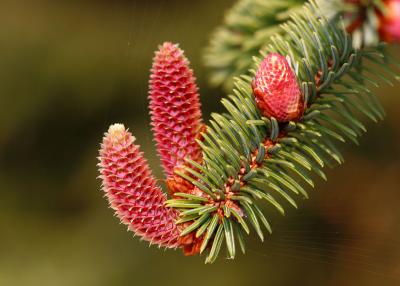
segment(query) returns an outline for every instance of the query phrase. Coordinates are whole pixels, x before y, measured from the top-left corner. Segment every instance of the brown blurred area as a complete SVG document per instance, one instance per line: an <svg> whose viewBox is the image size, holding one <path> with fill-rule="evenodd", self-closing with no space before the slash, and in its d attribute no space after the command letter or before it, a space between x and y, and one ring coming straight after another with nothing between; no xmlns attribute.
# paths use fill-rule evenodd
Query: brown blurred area
<svg viewBox="0 0 400 286"><path fill-rule="evenodd" d="M99 188L100 183L97 179L96 156L103 133L112 122L124 122L138 139L157 176L162 177L150 131L147 104L147 83L154 50L165 40L179 42L191 61L201 90L204 114L208 118L210 112L220 110L221 93L206 86L206 73L201 62L201 55L212 29L221 22L224 11L233 4L233 0L199 0L99 1L1 0L0 5L0 285L209 285L327 285L370 285L391 286L400 284L400 115L400 85L379 88L378 93L387 112L386 120L377 124L368 123L369 132L361 139L361 146L342 146L346 160L344 166L328 171L328 182L318 181L316 191L311 191L311 199L302 203L299 210L290 211L284 219L273 216L274 234L262 244L255 238L248 239L247 254L232 261L221 258L213 265L204 265L202 257L183 257L179 251L160 250L134 238L113 216ZM400 46L391 50L400 57Z"/></svg>

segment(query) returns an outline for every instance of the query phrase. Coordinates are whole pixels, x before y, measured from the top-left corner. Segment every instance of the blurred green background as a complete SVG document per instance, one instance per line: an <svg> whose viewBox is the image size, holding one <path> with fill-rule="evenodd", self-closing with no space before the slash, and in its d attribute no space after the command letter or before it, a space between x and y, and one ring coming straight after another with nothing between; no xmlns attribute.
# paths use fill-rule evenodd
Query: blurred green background
<svg viewBox="0 0 400 286"><path fill-rule="evenodd" d="M326 285L400 285L400 112L399 82L394 88L381 88L378 92L387 111L387 121L377 124L368 124L369 132L361 141L361 147L343 146L346 162L344 166L328 172L328 183L318 181L317 191L313 191L311 200L303 202L301 210L289 212L285 218L273 217L274 234L262 244L255 237L249 240L246 254L233 261L220 258L214 265L204 265L202 257L183 257L180 251L160 250L134 238L113 216L99 188L100 183L97 179L96 158L103 132L114 122L123 122L134 132L157 176L161 178L161 171L150 132L147 105L147 82L154 50L165 40L179 42L192 62L201 90L205 118L212 111L220 110L221 92L207 87L206 74L201 62L201 55L212 29L222 22L224 11L233 4L234 0L151 0L147 1L99 0L38 0L34 1L2 0L0 6L0 285L201 285ZM393 52L400 56L400 47L394 47Z"/></svg>

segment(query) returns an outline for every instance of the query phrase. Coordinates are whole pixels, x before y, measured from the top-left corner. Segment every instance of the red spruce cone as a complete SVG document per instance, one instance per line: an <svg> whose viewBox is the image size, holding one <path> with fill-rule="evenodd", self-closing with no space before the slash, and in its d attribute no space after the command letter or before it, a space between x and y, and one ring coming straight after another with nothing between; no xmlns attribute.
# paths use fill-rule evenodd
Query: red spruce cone
<svg viewBox="0 0 400 286"><path fill-rule="evenodd" d="M274 117L280 122L285 122L298 120L302 115L304 111L304 100L298 85L295 74L288 63L285 57L276 53L271 53L264 58L257 71L252 85L257 105L265 117Z"/></svg>
<svg viewBox="0 0 400 286"><path fill-rule="evenodd" d="M188 157L195 161L201 161L201 149L195 140L199 133L202 125L201 105L193 71L189 67L189 62L182 51L177 45L167 42L160 46L155 55L151 72L149 97L150 101L150 111L153 130L158 150L166 176L172 177L174 168L184 164L184 158Z"/></svg>
<svg viewBox="0 0 400 286"><path fill-rule="evenodd" d="M165 207L164 204L166 197L156 183L147 162L139 150L139 146L134 144L135 139L130 132L128 132L122 124L113 124L103 138L100 153L100 163L99 164L103 190L108 198L111 207L115 210L118 217L129 229L146 240L158 245L171 248L179 246L178 240L180 232L175 224L177 218L177 214L175 210Z"/></svg>
<svg viewBox="0 0 400 286"><path fill-rule="evenodd" d="M387 15L379 15L380 22L379 25L379 32L382 39L387 42L400 41L400 0L385 0L384 3L386 7L387 11Z"/></svg>

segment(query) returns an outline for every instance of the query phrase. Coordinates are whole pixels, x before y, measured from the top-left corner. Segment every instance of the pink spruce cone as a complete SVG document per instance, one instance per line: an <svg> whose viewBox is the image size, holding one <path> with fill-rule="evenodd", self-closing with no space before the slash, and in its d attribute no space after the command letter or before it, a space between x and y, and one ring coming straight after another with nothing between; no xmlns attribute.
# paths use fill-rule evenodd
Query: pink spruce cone
<svg viewBox="0 0 400 286"><path fill-rule="evenodd" d="M158 186L157 186L147 162L140 151L139 146L134 144L135 139L130 132L128 132L122 124L113 124L103 138L100 152L99 163L103 189L107 196L111 207L115 210L118 217L130 230L144 239L160 246L171 248L179 246L179 235L180 233L175 224L177 217L177 213L172 209L164 207L166 197Z"/></svg>
<svg viewBox="0 0 400 286"><path fill-rule="evenodd" d="M264 58L257 71L252 85L257 105L265 117L274 117L280 122L286 122L299 119L302 115L304 111L304 100L298 85L295 74L288 63L285 57L276 53L271 53Z"/></svg>
<svg viewBox="0 0 400 286"><path fill-rule="evenodd" d="M189 67L189 62L180 48L174 44L166 42L159 49L155 54L151 71L149 98L150 100L150 111L153 130L157 147L162 163L167 178L173 177L174 168L184 164L184 158L187 157L195 161L201 161L201 149L195 140L202 128L202 121L201 106L193 72Z"/></svg>
<svg viewBox="0 0 400 286"><path fill-rule="evenodd" d="M383 40L389 42L400 41L400 0L385 0L384 3L386 7L387 11L387 15L380 15L380 23L379 32Z"/></svg>

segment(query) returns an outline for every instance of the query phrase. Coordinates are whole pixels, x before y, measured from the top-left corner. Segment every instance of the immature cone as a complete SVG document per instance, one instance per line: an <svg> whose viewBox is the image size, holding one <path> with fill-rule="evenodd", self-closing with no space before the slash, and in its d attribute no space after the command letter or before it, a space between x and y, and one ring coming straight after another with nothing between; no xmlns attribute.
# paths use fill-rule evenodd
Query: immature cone
<svg viewBox="0 0 400 286"><path fill-rule="evenodd" d="M151 70L149 98L151 118L155 139L166 177L172 176L174 168L184 164L184 158L187 157L195 161L201 161L201 149L195 140L202 126L202 117L198 91L192 71L189 67L189 62L177 45L167 42L158 48L153 61L153 66Z"/></svg>
<svg viewBox="0 0 400 286"><path fill-rule="evenodd" d="M379 32L382 39L387 42L400 41L400 0L387 0L384 1L386 8L387 13L384 15L380 15L380 23Z"/></svg>
<svg viewBox="0 0 400 286"><path fill-rule="evenodd" d="M257 71L252 85L257 105L265 117L274 117L280 122L286 122L299 119L302 115L304 111L304 101L294 73L287 61L286 58L276 53L271 53L262 61Z"/></svg>
<svg viewBox="0 0 400 286"><path fill-rule="evenodd" d="M103 138L100 153L100 161L99 165L102 182L102 186L111 206L116 212L117 217L132 231L144 239L160 246L169 247L177 247L180 232L175 224L177 213L173 209L164 207L166 197L158 186L144 157L142 152L139 151L139 146L134 144L135 139L130 132L128 132L122 124L113 124Z"/></svg>

